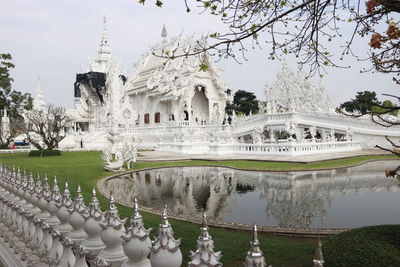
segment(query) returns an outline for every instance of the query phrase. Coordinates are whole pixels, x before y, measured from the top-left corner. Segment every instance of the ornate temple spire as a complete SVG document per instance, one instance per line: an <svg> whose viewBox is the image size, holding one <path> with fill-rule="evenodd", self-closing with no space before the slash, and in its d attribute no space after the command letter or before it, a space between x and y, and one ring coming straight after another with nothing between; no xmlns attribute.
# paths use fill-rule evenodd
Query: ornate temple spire
<svg viewBox="0 0 400 267"><path fill-rule="evenodd" d="M324 261L322 251L322 245L321 240L318 240L318 244L315 255L313 262L314 263L314 267L323 267Z"/></svg>
<svg viewBox="0 0 400 267"><path fill-rule="evenodd" d="M40 77L38 77L37 84L36 95L33 100L33 109L38 110L44 110L46 106L46 104L44 100L40 83Z"/></svg>
<svg viewBox="0 0 400 267"><path fill-rule="evenodd" d="M260 248L260 243L258 239L258 236L257 227L254 223L253 228L253 237L251 242L250 243L250 249L247 254L245 262L245 266L248 267L253 267L258 266L256 267L261 267L265 266L265 260L263 254L263 253Z"/></svg>
<svg viewBox="0 0 400 267"><path fill-rule="evenodd" d="M161 32L161 37L166 38L167 36L167 31L165 25L166 24L163 24L162 33Z"/></svg>
<svg viewBox="0 0 400 267"><path fill-rule="evenodd" d="M111 49L109 41L107 35L106 16L104 16L103 21L103 31L100 44L100 48L98 51L99 56L99 60L103 61L107 61L111 60Z"/></svg>

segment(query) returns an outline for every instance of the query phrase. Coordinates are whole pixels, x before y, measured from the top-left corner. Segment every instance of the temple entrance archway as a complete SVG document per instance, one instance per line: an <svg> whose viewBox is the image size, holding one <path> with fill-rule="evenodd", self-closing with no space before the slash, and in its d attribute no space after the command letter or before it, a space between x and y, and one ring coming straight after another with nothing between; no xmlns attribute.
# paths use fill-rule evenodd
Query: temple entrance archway
<svg viewBox="0 0 400 267"><path fill-rule="evenodd" d="M204 86L196 86L194 90L195 90L195 92L192 98L191 104L191 108L192 122L199 124L207 124L209 121L209 100L205 94L205 90L206 90Z"/></svg>

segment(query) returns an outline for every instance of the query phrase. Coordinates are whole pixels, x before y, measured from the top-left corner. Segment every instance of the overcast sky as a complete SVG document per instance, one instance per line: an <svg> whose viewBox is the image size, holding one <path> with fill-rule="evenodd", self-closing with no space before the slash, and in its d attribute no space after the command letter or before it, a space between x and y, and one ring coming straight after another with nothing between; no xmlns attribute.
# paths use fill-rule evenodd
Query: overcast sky
<svg viewBox="0 0 400 267"><path fill-rule="evenodd" d="M0 0L1 11L0 22L0 52L11 53L16 67L12 72L12 76L15 80L13 88L21 91L35 93L37 77L41 76L41 86L47 102L68 107L73 107L73 85L76 73L81 72L81 65L88 66L88 58L96 58L102 31L103 15L107 17L108 34L114 56L121 66L128 74L132 73L132 65L139 60L141 55L148 50L150 45L160 40L162 26L164 22L169 36L177 35L183 31L185 35L190 36L194 33L198 37L205 34L217 31L223 32L227 28L217 18L201 13L192 6L192 12L188 14L182 0L166 0L163 8L157 8L151 0L144 7L135 0ZM398 94L398 87L394 83L390 75L368 73L360 74L362 67L370 67L370 62L360 62L350 57L343 64L351 65L351 69L328 69L328 73L323 79L327 93L335 105L348 100L354 96L357 91L372 90L377 92ZM228 84L229 88L236 90L242 89L254 92L259 98L264 99L264 89L266 84L272 84L281 63L267 59L268 49L251 49L247 54L248 60L238 64L229 60L224 60L218 63L224 70L222 77ZM354 49L361 54L368 52L368 39L357 39ZM293 69L297 69L296 62L288 57L288 64Z"/></svg>

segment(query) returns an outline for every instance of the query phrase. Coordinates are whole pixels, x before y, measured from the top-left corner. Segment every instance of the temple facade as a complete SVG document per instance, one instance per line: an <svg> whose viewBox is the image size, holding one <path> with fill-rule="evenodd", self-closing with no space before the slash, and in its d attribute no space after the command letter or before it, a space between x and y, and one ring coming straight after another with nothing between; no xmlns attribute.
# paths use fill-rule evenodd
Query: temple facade
<svg viewBox="0 0 400 267"><path fill-rule="evenodd" d="M168 37L164 26L159 42L151 46L136 64L130 74L122 73L112 55L111 46L106 33L106 22L104 18L104 27L97 58L89 63L89 67L79 74L74 85L75 108L68 112L76 119L73 129L61 143L61 148L71 148L83 145L88 149L101 149L108 144L134 139L139 148L190 154L245 154L262 155L266 154L287 156L350 151L372 148L377 144L388 146L385 136L400 138L400 127L384 128L372 122L370 117L353 118L336 113L321 83L315 85L300 71L292 72L285 63L277 74L275 82L265 87L266 100L260 104L260 113L239 117L235 114L228 116L225 112L226 103L233 100L226 92L227 88L220 78L221 71L207 54L197 56L168 58L172 53L179 54L195 51L206 44L205 39L197 40L180 35L176 37ZM201 64L206 64L208 68L200 70Z"/></svg>

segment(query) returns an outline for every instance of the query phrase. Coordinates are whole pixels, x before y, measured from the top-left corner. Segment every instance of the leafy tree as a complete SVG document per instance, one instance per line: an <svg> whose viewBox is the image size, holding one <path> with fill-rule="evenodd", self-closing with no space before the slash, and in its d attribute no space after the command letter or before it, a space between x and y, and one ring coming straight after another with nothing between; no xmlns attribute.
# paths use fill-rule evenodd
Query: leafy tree
<svg viewBox="0 0 400 267"><path fill-rule="evenodd" d="M65 138L64 128L69 127L73 119L67 114L65 109L61 107L57 107L53 105L49 105L46 110L40 110L34 109L30 111L26 112L25 117L27 121L19 123L19 130L23 132L27 137L28 141L38 149L41 150L45 149L52 150L58 147L59 142Z"/></svg>
<svg viewBox="0 0 400 267"><path fill-rule="evenodd" d="M226 110L226 111L228 115L232 115L232 111L235 111L235 113L240 113L244 114L249 115L250 113L255 114L259 112L259 108L258 101L254 93L245 91L243 90L237 90L233 98L233 102L231 103L227 103Z"/></svg>
<svg viewBox="0 0 400 267"><path fill-rule="evenodd" d="M18 128L14 126L20 123L23 119L21 115L21 110L28 110L32 109L32 96L28 93L23 93L16 90L12 90L11 84L13 80L10 75L10 70L16 66L11 62L12 58L10 54L6 53L0 53L0 110L4 110L7 109L7 112L10 118L11 126L11 135L5 140L1 139L2 146L7 145L11 140L18 132Z"/></svg>
<svg viewBox="0 0 400 267"><path fill-rule="evenodd" d="M355 98L350 101L345 102L340 105L340 109L341 108L348 112L358 112L362 114L366 114L366 113L371 111L373 106L380 105L380 101L378 101L376 93L377 92L365 91L363 92L357 92Z"/></svg>
<svg viewBox="0 0 400 267"><path fill-rule="evenodd" d="M371 111L372 113L379 114L385 114L387 113L391 115L396 116L398 115L398 110L393 110L393 108L397 108L398 107L389 100L384 100L380 106L375 106L377 105L372 106Z"/></svg>

